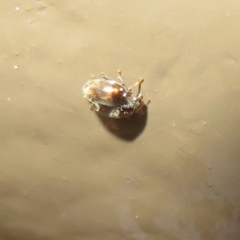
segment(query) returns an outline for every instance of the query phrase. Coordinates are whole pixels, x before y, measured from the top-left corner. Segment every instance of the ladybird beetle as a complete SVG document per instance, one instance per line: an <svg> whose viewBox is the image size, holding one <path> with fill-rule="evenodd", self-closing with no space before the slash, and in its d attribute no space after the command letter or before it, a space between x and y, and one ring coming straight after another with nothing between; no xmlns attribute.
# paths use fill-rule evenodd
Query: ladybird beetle
<svg viewBox="0 0 240 240"><path fill-rule="evenodd" d="M128 89L123 82L120 69L118 72L118 76L117 80L109 79L106 75L102 74L101 78L89 80L82 88L83 92L83 97L88 100L91 106L91 110L93 110L101 114L111 118L127 118L134 114L138 112L144 104L143 99L141 92L141 85L145 79L142 78L132 86ZM133 94L132 90L134 86L138 86L138 91L136 95Z"/></svg>

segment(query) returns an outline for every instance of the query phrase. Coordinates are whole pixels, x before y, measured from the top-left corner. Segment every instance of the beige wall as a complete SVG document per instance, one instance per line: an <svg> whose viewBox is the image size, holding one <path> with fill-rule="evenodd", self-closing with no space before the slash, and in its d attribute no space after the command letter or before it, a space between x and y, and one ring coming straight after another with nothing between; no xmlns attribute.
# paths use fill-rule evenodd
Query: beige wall
<svg viewBox="0 0 240 240"><path fill-rule="evenodd" d="M181 0L119 1L106 0L82 1L47 0L43 1L24 0L12 1L2 0L0 4L0 111L0 239L7 240L49 239L66 240L116 240L120 239L147 240L236 240L240 239L239 213L240 209L240 152L239 148L240 88L240 2L232 0L194 1ZM131 85L141 77L146 78L141 90L151 102L148 109L148 122L142 134L132 142L123 141L110 133L89 109L89 105L82 97L81 87L93 75L97 76L103 71L114 79L119 68L127 85Z"/></svg>

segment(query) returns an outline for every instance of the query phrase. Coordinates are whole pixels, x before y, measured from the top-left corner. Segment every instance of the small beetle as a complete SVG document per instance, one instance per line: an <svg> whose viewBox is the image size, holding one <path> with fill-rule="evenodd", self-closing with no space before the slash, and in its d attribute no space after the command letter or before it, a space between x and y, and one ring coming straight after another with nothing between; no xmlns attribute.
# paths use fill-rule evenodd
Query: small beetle
<svg viewBox="0 0 240 240"><path fill-rule="evenodd" d="M109 79L106 75L102 74L101 78L89 80L82 88L83 92L83 97L88 100L91 105L91 109L101 114L111 118L127 118L134 114L138 112L144 104L143 99L141 92L141 85L145 79L142 78L131 87L127 88L123 82L121 75L121 71L119 69L118 74L118 80ZM134 86L138 86L138 92L134 97L132 90Z"/></svg>

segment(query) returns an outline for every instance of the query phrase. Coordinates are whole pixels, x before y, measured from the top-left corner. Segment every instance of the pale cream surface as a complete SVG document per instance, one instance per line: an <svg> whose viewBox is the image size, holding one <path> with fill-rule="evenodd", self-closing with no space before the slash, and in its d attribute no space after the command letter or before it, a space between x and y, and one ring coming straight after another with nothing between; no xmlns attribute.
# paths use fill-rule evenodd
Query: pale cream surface
<svg viewBox="0 0 240 240"><path fill-rule="evenodd" d="M78 1L52 0L47 1L21 0L2 0L0 11L0 111L0 240L40 240L44 239L69 240L216 240L240 240L240 131L239 127L240 105L240 2L235 0L190 1L184 0L117 1L109 0ZM146 78L141 89L146 98L151 100L148 110L148 122L142 134L132 142L124 141L112 135L102 124L82 97L81 87L93 75L97 76L103 72L115 79L117 69L122 69L124 81L129 86L142 77Z"/></svg>

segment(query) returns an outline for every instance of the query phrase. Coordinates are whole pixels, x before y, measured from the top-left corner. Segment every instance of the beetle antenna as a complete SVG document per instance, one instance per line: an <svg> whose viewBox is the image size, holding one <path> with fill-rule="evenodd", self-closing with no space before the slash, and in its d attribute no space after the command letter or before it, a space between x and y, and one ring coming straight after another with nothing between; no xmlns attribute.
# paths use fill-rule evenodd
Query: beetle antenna
<svg viewBox="0 0 240 240"><path fill-rule="evenodd" d="M118 78L122 84L123 81L121 75L121 70L118 70L117 72L118 74Z"/></svg>
<svg viewBox="0 0 240 240"><path fill-rule="evenodd" d="M138 87L138 92L136 96L137 98L141 93L141 85L144 81L144 78L140 78L138 82L137 81Z"/></svg>
<svg viewBox="0 0 240 240"><path fill-rule="evenodd" d="M128 91L132 91L132 88L136 86L138 86L138 91L136 97L138 97L141 93L141 84L143 83L144 79L145 78L140 78L138 82L137 82L132 86L128 89Z"/></svg>

